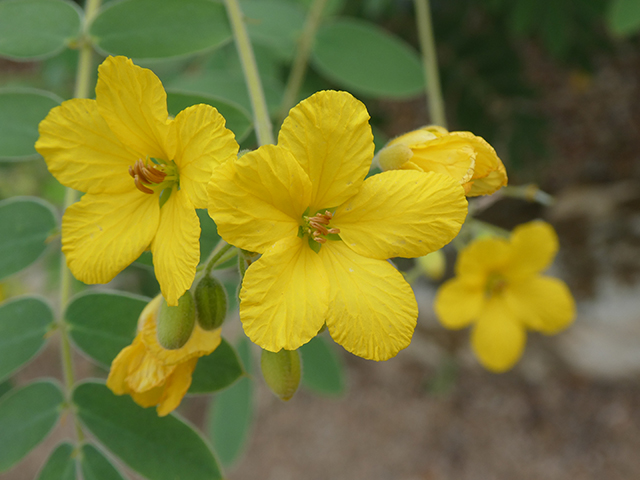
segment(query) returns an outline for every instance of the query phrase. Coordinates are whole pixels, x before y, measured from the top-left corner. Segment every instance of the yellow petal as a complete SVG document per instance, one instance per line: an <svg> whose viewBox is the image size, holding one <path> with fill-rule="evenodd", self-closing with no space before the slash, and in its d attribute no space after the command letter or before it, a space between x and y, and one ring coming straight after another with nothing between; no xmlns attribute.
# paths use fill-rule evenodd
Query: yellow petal
<svg viewBox="0 0 640 480"><path fill-rule="evenodd" d="M262 253L280 239L297 235L302 215L308 206L311 192L311 183L305 172L286 149L270 145L266 145L253 152L245 154L235 162L228 162L214 171L208 190L210 203L209 213L216 223L219 233L227 242L250 251Z"/></svg>
<svg viewBox="0 0 640 480"><path fill-rule="evenodd" d="M553 277L538 276L519 282L513 282L504 290L504 297L510 308L528 328L547 334L555 334L567 327L575 319L575 303L570 291L564 282Z"/></svg>
<svg viewBox="0 0 640 480"><path fill-rule="evenodd" d="M357 192L370 167L374 150L373 138L368 121L369 116L364 105L347 92L321 91L301 102L290 111L282 126L277 144L290 150L296 159L307 173L313 185L310 206L311 214L320 209L332 208L341 204Z"/></svg>
<svg viewBox="0 0 640 480"><path fill-rule="evenodd" d="M76 278L88 284L109 282L121 271L135 260L149 246L158 226L159 210L157 196L145 194L137 190L121 194L104 194L96 195L88 194L67 209L62 219L62 250L66 257L68 266Z"/></svg>
<svg viewBox="0 0 640 480"><path fill-rule="evenodd" d="M130 389L126 380L131 370L137 368L142 362L144 358L146 349L139 335L137 335L132 344L124 348L116 357L112 362L108 377L106 384L112 390L114 394L119 395L130 393Z"/></svg>
<svg viewBox="0 0 640 480"><path fill-rule="evenodd" d="M225 127L225 120L216 109L208 105L200 104L185 109L176 116L174 123L177 134L177 147L175 157L175 163L179 168L180 186L187 194L196 208L207 208L207 186L213 169L227 161L235 158L239 148L233 133Z"/></svg>
<svg viewBox="0 0 640 480"><path fill-rule="evenodd" d="M325 322L328 305L329 283L320 256L310 249L306 241L294 236L282 240L265 252L261 258L250 266L245 275L240 295L240 315L246 335L263 349L276 352L283 348L287 350L295 350L313 338Z"/></svg>
<svg viewBox="0 0 640 480"><path fill-rule="evenodd" d="M198 359L194 358L178 365L170 376L165 384L163 393L157 407L157 414L161 417L165 416L178 407L189 388L192 381L192 374L196 366Z"/></svg>
<svg viewBox="0 0 640 480"><path fill-rule="evenodd" d="M142 362L135 370L131 371L126 380L131 391L138 392L144 392L163 385L168 377L175 369L175 365L166 365L149 352L147 351L143 358Z"/></svg>
<svg viewBox="0 0 640 480"><path fill-rule="evenodd" d="M350 249L342 242L336 241L323 245L320 254L330 280L331 290L331 302L326 323L332 338L350 352L364 358L379 361L390 359L410 344L418 314L417 305L412 289L399 272L387 261L371 259L361 256Z"/></svg>
<svg viewBox="0 0 640 480"><path fill-rule="evenodd" d="M199 220L194 208L186 194L183 190L174 190L160 211L160 220L156 235L151 245L155 274L168 305L176 306L180 297L190 288L195 277L196 268L199 262L200 251L199 247L200 227Z"/></svg>
<svg viewBox="0 0 640 480"><path fill-rule="evenodd" d="M134 391L130 392L131 397L136 403L144 408L146 408L157 405L162 397L164 390L164 385L160 385L154 388L141 392L136 392Z"/></svg>
<svg viewBox="0 0 640 480"><path fill-rule="evenodd" d="M520 225L513 230L510 240L512 254L511 255L511 265L509 269L509 277L520 278L536 274L546 269L551 265L559 247L558 237L552 226L545 222L541 221L535 221Z"/></svg>
<svg viewBox="0 0 640 480"><path fill-rule="evenodd" d="M460 280L470 285L480 286L484 289L487 278L490 273L504 274L509 265L509 261L511 252L511 248L507 240L500 238L482 238L473 242L469 245L460 253L456 263L455 269L456 273Z"/></svg>
<svg viewBox="0 0 640 480"><path fill-rule="evenodd" d="M157 317L161 300L161 296L157 296L143 311L140 317L138 328L140 332L140 337L146 348L153 355L160 361L166 365L174 365L182 363L194 358L210 354L218 347L221 342L220 328L209 331L204 330L196 324L190 338L181 348L172 350L165 349L158 343L157 336Z"/></svg>
<svg viewBox="0 0 640 480"><path fill-rule="evenodd" d="M99 112L111 129L121 142L142 155L165 160L173 160L175 149L175 139L169 139L169 121L166 103L166 94L158 77L150 70L134 65L132 61L125 57L109 57L99 66L96 90L96 99Z"/></svg>
<svg viewBox="0 0 640 480"><path fill-rule="evenodd" d="M454 278L444 283L438 290L434 303L434 309L441 324L448 329L460 329L469 326L473 321L477 319L484 304L484 292L482 288L477 286L473 286Z"/></svg>
<svg viewBox="0 0 640 480"><path fill-rule="evenodd" d="M341 237L348 246L358 253L371 258L384 259L395 257L418 257L438 249L450 242L458 233L467 213L467 203L463 190L456 181L445 175L415 171L396 171L383 172L368 178L364 183L359 193L336 210L332 226L339 228Z"/></svg>
<svg viewBox="0 0 640 480"><path fill-rule="evenodd" d="M472 146L464 139L453 135L445 135L424 143L412 145L411 148L414 154L410 161L426 172L430 171L449 175L460 184L465 183L471 179L473 174L476 161L476 153Z"/></svg>
<svg viewBox="0 0 640 480"><path fill-rule="evenodd" d="M450 135L461 137L468 141L476 153L475 169L468 196L488 195L507 185L508 180L505 168L492 146L481 137L476 136L469 132L451 132Z"/></svg>
<svg viewBox="0 0 640 480"><path fill-rule="evenodd" d="M137 161L138 155L123 145L109 128L98 112L96 101L87 99L72 99L51 110L39 126L40 137L36 143L36 150L44 157L50 172L65 186L88 193L122 193L135 189L133 180L128 173L128 167Z"/></svg>
<svg viewBox="0 0 640 480"><path fill-rule="evenodd" d="M492 299L483 308L477 323L472 331L471 340L473 350L483 366L494 373L499 373L509 370L519 359L523 353L526 341L526 334L524 326L514 318L514 314L510 311L501 299Z"/></svg>

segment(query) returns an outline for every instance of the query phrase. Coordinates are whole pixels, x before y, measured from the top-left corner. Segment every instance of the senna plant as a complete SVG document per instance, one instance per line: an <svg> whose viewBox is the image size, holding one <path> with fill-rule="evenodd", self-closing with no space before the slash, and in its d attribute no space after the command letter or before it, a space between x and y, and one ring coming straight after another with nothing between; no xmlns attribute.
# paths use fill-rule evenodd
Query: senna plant
<svg viewBox="0 0 640 480"><path fill-rule="evenodd" d="M412 285L453 240L460 251L455 276L441 286L433 308L444 327L458 329L473 325L470 344L483 367L495 372L508 371L523 354L527 329L553 334L568 326L576 313L573 298L563 281L540 275L552 263L559 246L554 230L544 222L525 223L511 234L482 225L469 214L469 200L507 190L507 170L492 146L478 135L447 130L427 1L415 0L422 56L402 40L365 21L335 16L335 7L322 0L303 5L286 1L130 0L107 2L88 0L83 11L69 0L6 0L0 3L0 55L18 62L35 62L50 73L70 60L77 65L73 93L20 87L0 90L0 158L14 162L33 159L64 187L62 209L36 196L15 196L0 202L0 278L7 278L6 299L0 306L0 377L6 387L0 401L0 471L9 471L65 417L75 425L75 437L54 447L38 479L125 479L122 465L151 480L223 478L222 468L238 459L251 424L255 353L260 350L260 375L281 400L291 399L301 384L318 393L340 395L346 382L334 343L352 354L375 361L389 360L410 344L419 314ZM412 98L426 90L432 124L403 134L376 150L367 106L359 98ZM64 382L45 377L14 387L9 379L49 342L59 342ZM20 294L9 283L60 244L56 287ZM214 394L207 432L199 432L174 412L185 395ZM72 355L77 349L99 367L95 379L78 379ZM326 87L306 93L305 73L310 63ZM412 271L400 272L394 258L418 258ZM285 85L276 74L283 65L291 72ZM510 193L523 196L531 190L514 189ZM143 286L127 287L126 277Z"/></svg>

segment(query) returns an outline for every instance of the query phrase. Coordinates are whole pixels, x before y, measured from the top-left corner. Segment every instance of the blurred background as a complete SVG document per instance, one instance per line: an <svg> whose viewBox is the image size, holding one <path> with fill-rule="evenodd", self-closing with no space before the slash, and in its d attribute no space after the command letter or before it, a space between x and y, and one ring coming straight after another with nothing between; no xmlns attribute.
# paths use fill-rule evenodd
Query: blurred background
<svg viewBox="0 0 640 480"><path fill-rule="evenodd" d="M410 347L385 363L368 362L335 348L344 368L345 391L323 396L304 388L287 404L272 396L257 373L252 428L243 454L226 469L228 479L383 480L640 479L640 145L640 0L431 0L441 78L450 130L469 130L491 142L506 165L510 185L535 184L555 198L551 206L499 195L481 204L480 219L506 229L539 217L553 224L560 236L561 251L550 273L567 282L579 306L575 324L555 338L530 333L524 357L512 371L498 376L482 370L468 349L468 331L450 333L438 326L431 306L439 282L422 277L414 284L420 307L419 324ZM429 123L427 103L423 93L414 5L410 0L330 0L325 8L298 100L320 89L346 89L367 104L378 147L394 136ZM250 130L250 107L234 45L228 39L198 53L179 54L170 59L148 58L142 53L136 63L151 68L174 94L169 100L178 110L193 99L232 108L241 148L256 148L255 136ZM289 72L311 0L242 0L276 133ZM34 60L0 59L0 89L37 88L63 99L72 98L77 51L68 49ZM61 207L64 192L37 155L20 153L0 161L0 201L18 195L35 195ZM58 254L52 246L33 267L0 282L0 299L35 291L48 295L56 291ZM120 275L110 287L152 296L158 289L150 269L141 261ZM50 341L43 355L9 380L16 386L44 373L59 377L57 344ZM33 479L56 440L50 438L1 479ZM187 397L179 411L204 430L210 422L208 399ZM351 70L353 58L338 53L359 48L358 28L374 32L356 57L359 63ZM389 39L399 44L407 59L385 65L384 48L398 59ZM105 375L79 355L80 376ZM100 51L136 56L111 45L106 37L99 41ZM237 317L225 326L229 339L240 335ZM446 249L447 271L443 280L451 276L456 252ZM65 422L56 429L56 438L71 434ZM3 116L0 124L7 132L11 127L11 117ZM133 28L120 16L121 29ZM77 282L75 292L87 288Z"/></svg>

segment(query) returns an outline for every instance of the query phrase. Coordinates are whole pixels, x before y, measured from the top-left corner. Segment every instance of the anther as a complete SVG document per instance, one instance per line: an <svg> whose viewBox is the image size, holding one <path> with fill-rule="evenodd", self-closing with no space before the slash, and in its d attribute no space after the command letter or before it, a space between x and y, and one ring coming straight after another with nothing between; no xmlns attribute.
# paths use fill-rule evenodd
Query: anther
<svg viewBox="0 0 640 480"><path fill-rule="evenodd" d="M309 232L311 233L313 240L319 243L324 244L328 240L324 237L329 234L339 234L341 229L335 228L327 228L333 216L332 212L326 210L324 214L318 213L314 216L308 219L308 226L314 230Z"/></svg>
<svg viewBox="0 0 640 480"><path fill-rule="evenodd" d="M144 193L153 194L153 190L147 187L147 185L152 185L161 183L167 175L165 172L158 170L153 166L148 166L139 158L134 165L129 167L129 173L134 179L135 184L138 189Z"/></svg>

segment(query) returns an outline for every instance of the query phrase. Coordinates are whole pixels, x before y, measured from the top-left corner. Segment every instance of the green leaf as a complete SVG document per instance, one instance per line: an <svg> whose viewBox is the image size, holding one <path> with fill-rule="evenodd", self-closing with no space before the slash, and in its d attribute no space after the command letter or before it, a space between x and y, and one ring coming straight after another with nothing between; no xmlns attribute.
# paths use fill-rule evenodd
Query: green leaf
<svg viewBox="0 0 640 480"><path fill-rule="evenodd" d="M38 475L37 480L76 480L76 464L75 460L72 456L74 449L73 445L65 442L59 445L52 453L49 457L46 463Z"/></svg>
<svg viewBox="0 0 640 480"><path fill-rule="evenodd" d="M629 36L640 32L640 0L615 0L611 3L607 18L609 28L615 35L622 36Z"/></svg>
<svg viewBox="0 0 640 480"><path fill-rule="evenodd" d="M230 129L235 135L238 142L242 141L250 132L252 128L252 120L248 111L239 105L213 96L167 89L167 96L168 110L170 114L175 116L182 110L190 106L198 104L207 104L216 108L226 121L226 128Z"/></svg>
<svg viewBox="0 0 640 480"><path fill-rule="evenodd" d="M188 392L194 394L215 392L223 389L232 384L243 375L244 371L237 354L234 349L226 340L222 339L221 344L209 355L200 358L193 373L192 382Z"/></svg>
<svg viewBox="0 0 640 480"><path fill-rule="evenodd" d="M82 451L81 468L84 480L124 480L121 474L111 463L97 448L90 444L84 444L82 447Z"/></svg>
<svg viewBox="0 0 640 480"><path fill-rule="evenodd" d="M23 387L12 391L0 399L0 462L0 472L8 470L44 439L52 429L58 420L64 399L63 393L58 385L52 381L45 380L34 382Z"/></svg>
<svg viewBox="0 0 640 480"><path fill-rule="evenodd" d="M34 145L38 137L38 125L46 116L50 110L61 103L62 99L48 92L34 89L20 88L0 89L0 161L11 161L28 160L38 158ZM0 2L1 7L5 2Z"/></svg>
<svg viewBox="0 0 640 480"><path fill-rule="evenodd" d="M10 378L0 383L0 397L1 397L9 392L13 388L13 384Z"/></svg>
<svg viewBox="0 0 640 480"><path fill-rule="evenodd" d="M253 416L253 386L252 381L247 375L227 389L215 395L209 414L208 431L216 452L223 466L227 467L231 465L237 460L244 449L248 438ZM251 343L244 337L237 347L240 356L248 373L252 371Z"/></svg>
<svg viewBox="0 0 640 480"><path fill-rule="evenodd" d="M192 428L174 415L158 417L154 408L145 409L135 404L129 396L116 396L103 384L95 382L86 382L78 385L73 394L73 400L77 408L78 416L84 424L106 447L134 470L153 480L173 480L178 479L201 480L213 480L222 478L221 472L211 451L199 434Z"/></svg>
<svg viewBox="0 0 640 480"><path fill-rule="evenodd" d="M52 56L63 50L79 33L81 22L81 12L77 6L71 2L60 0L7 0L0 2L0 55L18 60L31 60L40 59Z"/></svg>
<svg viewBox="0 0 640 480"><path fill-rule="evenodd" d="M57 225L57 216L52 206L43 200L33 197L14 197L0 202L0 224L2 228L2 235L0 239L0 280L25 268L38 259L47 247L46 240Z"/></svg>
<svg viewBox="0 0 640 480"><path fill-rule="evenodd" d="M245 0L240 3L246 20L247 30L254 43L268 46L281 58L288 61L292 60L297 48L297 39L303 30L306 16L303 8L289 2L266 0Z"/></svg>
<svg viewBox="0 0 640 480"><path fill-rule="evenodd" d="M98 48L109 54L126 56L137 59L154 59L175 57L192 54L215 48L231 40L231 31L224 6L220 3L204 0L124 0L108 4L101 10L90 27L90 33Z"/></svg>
<svg viewBox="0 0 640 480"><path fill-rule="evenodd" d="M120 351L131 343L135 337L138 319L142 311L150 299L132 294L102 291L83 293L73 298L65 313L65 318L70 326L70 335L76 345L91 358L104 366L108 367Z"/></svg>
<svg viewBox="0 0 640 480"><path fill-rule="evenodd" d="M300 352L302 357L303 371L303 375L302 382L304 386L313 391L322 394L334 396L342 395L345 391L345 379L344 368L335 350L326 338L321 336L317 336L309 342L301 347Z"/></svg>
<svg viewBox="0 0 640 480"><path fill-rule="evenodd" d="M358 94L390 98L406 98L418 95L424 91L424 77L421 62L418 55L408 44L371 23L352 19L342 19L323 26L319 29L313 51L313 65L324 75L344 88Z"/></svg>
<svg viewBox="0 0 640 480"><path fill-rule="evenodd" d="M50 306L44 301L36 297L19 297L10 300L0 305L0 381L6 378L36 355L45 343L45 336L54 321L54 315Z"/></svg>

